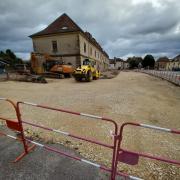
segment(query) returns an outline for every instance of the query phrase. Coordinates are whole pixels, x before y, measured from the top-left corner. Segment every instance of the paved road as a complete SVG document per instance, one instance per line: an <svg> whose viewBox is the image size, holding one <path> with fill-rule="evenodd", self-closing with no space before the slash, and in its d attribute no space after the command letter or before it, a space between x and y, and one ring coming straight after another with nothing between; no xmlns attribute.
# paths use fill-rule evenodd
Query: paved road
<svg viewBox="0 0 180 180"><path fill-rule="evenodd" d="M54 153L48 152L40 148L37 148L31 153L17 163L11 163L22 151L22 147L20 143L12 139L7 138L9 137L0 136L0 180L50 180L48 179L55 180L90 180L109 179L107 174L102 173L96 168L90 165L81 162L75 161L65 157L58 155ZM60 149L75 155L75 152L64 147L60 145L52 145Z"/></svg>

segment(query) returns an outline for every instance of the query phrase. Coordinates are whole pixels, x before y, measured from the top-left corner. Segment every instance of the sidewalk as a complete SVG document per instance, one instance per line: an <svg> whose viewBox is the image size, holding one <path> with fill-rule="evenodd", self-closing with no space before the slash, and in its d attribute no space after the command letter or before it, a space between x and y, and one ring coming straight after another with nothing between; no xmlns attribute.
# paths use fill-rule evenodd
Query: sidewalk
<svg viewBox="0 0 180 180"><path fill-rule="evenodd" d="M0 136L0 180L58 180L104 180L108 179L109 175L105 174L102 170L101 172L96 168L92 166L78 161L72 160L66 157L57 155L57 154L46 151L38 147L33 151L22 159L22 160L17 163L11 163L22 151L22 144L14 140L7 138L9 137ZM77 154L77 153L61 145L50 145L53 147L59 148L59 149L67 152L71 154ZM2 130L1 125L0 130Z"/></svg>

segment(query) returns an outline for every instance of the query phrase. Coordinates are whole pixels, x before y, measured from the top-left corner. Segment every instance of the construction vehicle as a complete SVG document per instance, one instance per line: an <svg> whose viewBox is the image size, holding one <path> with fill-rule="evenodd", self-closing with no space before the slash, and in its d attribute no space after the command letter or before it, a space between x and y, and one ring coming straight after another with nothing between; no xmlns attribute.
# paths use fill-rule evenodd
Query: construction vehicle
<svg viewBox="0 0 180 180"><path fill-rule="evenodd" d="M95 63L96 65L95 61L89 59L86 59L83 61L83 65L81 65L77 68L75 70L73 74L74 77L76 81L83 81L81 80L85 79L85 81L89 82L93 80L97 80L100 76L100 71L95 68Z"/></svg>
<svg viewBox="0 0 180 180"><path fill-rule="evenodd" d="M74 69L72 65L67 65L61 60L57 60L56 57L53 57L47 54L32 53L31 56L31 64L32 72L34 72L36 74L42 74L47 76L48 74L50 77L54 77L54 76L59 78L63 76L62 75L65 77L71 77L71 76L74 71Z"/></svg>

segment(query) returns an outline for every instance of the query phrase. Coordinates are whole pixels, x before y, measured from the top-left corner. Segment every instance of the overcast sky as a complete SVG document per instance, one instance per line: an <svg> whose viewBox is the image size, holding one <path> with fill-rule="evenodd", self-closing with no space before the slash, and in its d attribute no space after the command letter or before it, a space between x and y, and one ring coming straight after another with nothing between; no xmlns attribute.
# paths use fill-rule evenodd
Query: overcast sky
<svg viewBox="0 0 180 180"><path fill-rule="evenodd" d="M89 31L102 46L111 58L115 56L124 58L135 55L136 56L143 56L148 53L152 54L156 57L165 55L169 57L173 57L178 54L180 54L180 0L29 0L31 1L23 0L0 0L0 50L4 50L8 48L12 49L20 57L27 59L32 49L32 44L31 40L28 36L44 28L63 13L67 13L84 31Z"/></svg>

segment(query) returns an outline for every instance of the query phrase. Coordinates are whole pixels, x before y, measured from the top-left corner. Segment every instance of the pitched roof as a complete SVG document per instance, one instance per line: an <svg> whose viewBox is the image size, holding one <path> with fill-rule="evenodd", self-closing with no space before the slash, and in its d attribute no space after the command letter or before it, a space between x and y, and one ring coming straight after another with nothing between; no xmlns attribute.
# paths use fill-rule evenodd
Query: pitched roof
<svg viewBox="0 0 180 180"><path fill-rule="evenodd" d="M92 33L90 33L86 31L87 32L83 32L83 33L88 40L93 44L103 53L109 58L108 54L107 54L96 40L91 34Z"/></svg>
<svg viewBox="0 0 180 180"><path fill-rule="evenodd" d="M155 62L169 62L170 60L166 57L161 57Z"/></svg>
<svg viewBox="0 0 180 180"><path fill-rule="evenodd" d="M64 13L53 22L47 27L41 31L38 32L29 36L31 38L45 35L49 35L53 34L69 32L78 32L78 31L82 33L85 37L87 39L99 49L102 53L108 57L109 57L108 55L102 48L96 40L96 39L92 37L92 36L89 32L85 32L71 19L68 15Z"/></svg>
<svg viewBox="0 0 180 180"><path fill-rule="evenodd" d="M115 61L118 62L124 62L124 60L123 59L114 57Z"/></svg>
<svg viewBox="0 0 180 180"><path fill-rule="evenodd" d="M115 62L116 64L115 59L109 59L109 64L115 64Z"/></svg>
<svg viewBox="0 0 180 180"><path fill-rule="evenodd" d="M180 62L180 55L176 55L178 56L174 57L172 61L178 62L179 60Z"/></svg>
<svg viewBox="0 0 180 180"><path fill-rule="evenodd" d="M63 14L59 17L47 27L41 31L38 32L34 34L30 35L31 38L37 36L53 34L65 32L71 32L82 31L82 30L68 15L64 13L65 14Z"/></svg>

